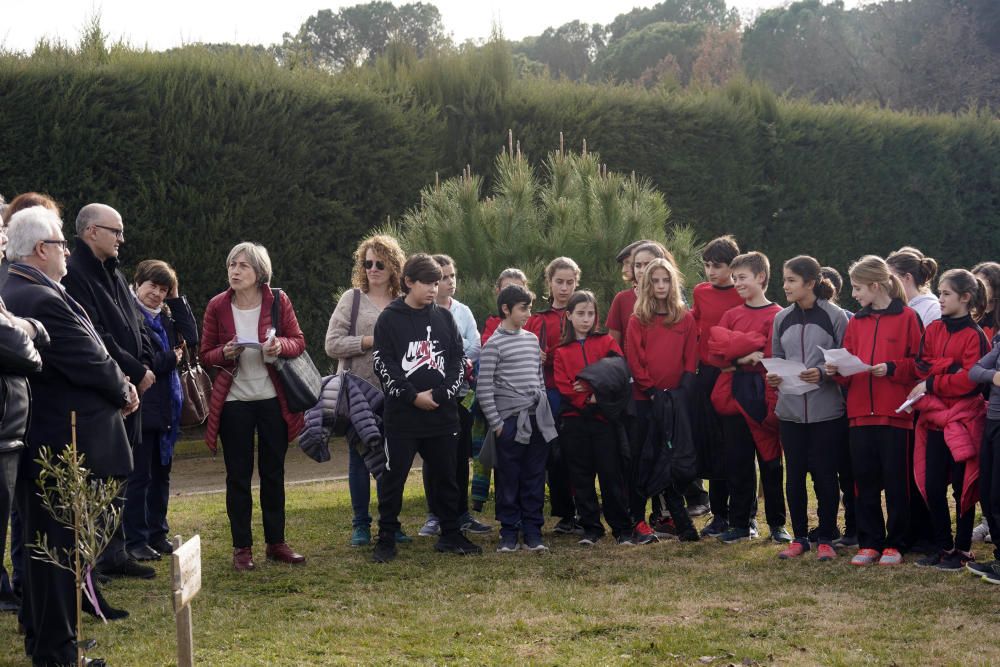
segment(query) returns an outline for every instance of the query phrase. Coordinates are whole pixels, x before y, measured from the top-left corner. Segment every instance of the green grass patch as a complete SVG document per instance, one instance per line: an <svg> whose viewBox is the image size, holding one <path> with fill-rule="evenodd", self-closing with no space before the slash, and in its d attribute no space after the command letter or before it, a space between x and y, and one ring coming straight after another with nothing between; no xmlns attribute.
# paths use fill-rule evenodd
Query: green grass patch
<svg viewBox="0 0 1000 667"><path fill-rule="evenodd" d="M550 553L495 554L496 535L473 538L485 547L484 556L463 558L434 553L431 540L421 538L400 547L399 559L388 566L369 563L370 549L349 548L350 506L346 481L288 487L287 537L290 543L310 559L303 568L265 562L259 523L256 528L258 570L240 575L231 569L231 543L222 493L171 499L172 530L187 537L199 532L203 542L203 591L193 604L196 662L212 666L370 664L717 664L1000 664L1000 645L990 640L1000 619L999 590L969 575L922 570L909 563L899 568L853 569L843 557L831 563L818 563L813 552L791 563L777 560L778 546L763 540L728 547L711 540L689 545L673 541L645 547L618 547L608 538L592 549L579 548L572 537L549 536ZM117 580L104 589L109 600L133 612L129 620L103 625L87 618L84 632L100 641L95 653L116 665L165 665L174 663L175 647L167 561L162 561L152 582ZM0 622L0 664L26 664L12 615ZM409 483L403 524L414 536L426 511L418 476Z"/></svg>

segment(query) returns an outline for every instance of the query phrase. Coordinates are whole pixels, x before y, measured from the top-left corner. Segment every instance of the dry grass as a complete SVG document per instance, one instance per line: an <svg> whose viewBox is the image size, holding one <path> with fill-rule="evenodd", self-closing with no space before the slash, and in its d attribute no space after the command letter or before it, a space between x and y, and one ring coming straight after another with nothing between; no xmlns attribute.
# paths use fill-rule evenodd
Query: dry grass
<svg viewBox="0 0 1000 667"><path fill-rule="evenodd" d="M495 537L477 538L486 548L485 556L461 558L433 553L431 541L422 538L401 547L398 561L385 567L369 563L369 550L347 547L350 511L346 482L290 487L288 495L288 537L293 546L310 556L306 567L294 568L264 562L259 547L257 572L239 575L230 569L230 544L222 494L174 499L171 511L173 529L187 536L199 532L203 538L204 589L193 605L197 662L208 665L451 664L793 664L1000 664L1000 644L991 640L1000 621L999 590L967 574L947 574L906 565L891 570L850 568L845 557L824 565L810 555L796 562L779 562L776 546L763 540L741 545L663 543L647 547L619 548L608 539L589 551L577 546L573 537L551 537L549 553L495 554ZM100 640L97 652L115 665L161 665L173 662L174 638L166 562L153 582L116 581L106 588L108 598L132 611L131 619L103 626L88 619L85 630ZM0 663L26 665L11 615L0 623ZM403 524L414 535L423 517L422 487L415 479L410 483Z"/></svg>

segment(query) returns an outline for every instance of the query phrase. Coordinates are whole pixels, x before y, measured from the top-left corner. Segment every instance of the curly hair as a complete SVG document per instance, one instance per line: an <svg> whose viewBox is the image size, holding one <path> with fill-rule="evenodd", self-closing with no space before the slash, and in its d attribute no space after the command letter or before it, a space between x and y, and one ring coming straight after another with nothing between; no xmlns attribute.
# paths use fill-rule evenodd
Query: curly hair
<svg viewBox="0 0 1000 667"><path fill-rule="evenodd" d="M402 275L406 257L397 240L391 236L378 234L363 239L354 253L354 266L352 274L352 287L359 288L367 294L370 288L366 271L363 265L368 249L372 251L378 259L384 262L389 275L389 293L394 298L400 295L402 291L401 286Z"/></svg>

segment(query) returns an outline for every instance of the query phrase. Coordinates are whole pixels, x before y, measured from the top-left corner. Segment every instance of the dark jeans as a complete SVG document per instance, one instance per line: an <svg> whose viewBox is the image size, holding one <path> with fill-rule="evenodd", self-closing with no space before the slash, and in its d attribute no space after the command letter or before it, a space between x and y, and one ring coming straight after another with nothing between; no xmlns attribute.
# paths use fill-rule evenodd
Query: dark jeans
<svg viewBox="0 0 1000 667"><path fill-rule="evenodd" d="M795 538L808 538L807 492L806 475L811 476L817 500L819 524L816 537L820 543L830 543L835 534L839 495L837 475L837 467L841 442L846 435L847 423L845 418L815 423L798 423L780 420L780 436L787 468L786 493Z"/></svg>
<svg viewBox="0 0 1000 667"><path fill-rule="evenodd" d="M496 440L495 492L496 517L501 526L500 533L502 538L516 537L520 529L526 539L540 537L544 522L545 468L549 455L549 448L539 430L535 418L531 417L532 433L530 443L522 444L515 441L517 416L507 417L504 422L502 435Z"/></svg>
<svg viewBox="0 0 1000 667"><path fill-rule="evenodd" d="M600 519L602 507L605 518L614 536L627 535L631 530L627 506L625 482L615 428L607 422L585 417L568 417L563 419L560 440L563 456L567 459L581 525L587 534L603 535L605 531ZM603 504L599 501L595 486L595 476L599 480Z"/></svg>
<svg viewBox="0 0 1000 667"><path fill-rule="evenodd" d="M0 599L12 599L12 584L3 563L7 542L7 530L8 522L14 503L17 471L23 449L0 452ZM11 537L12 544L15 538L12 532ZM12 552L12 562L16 563Z"/></svg>
<svg viewBox="0 0 1000 667"><path fill-rule="evenodd" d="M784 526L786 519L782 462L780 457L768 462L760 460L752 434L743 415L721 417L726 446L727 484L730 496L729 522L734 528L747 529L756 513L757 481L757 468L759 464L764 497L765 515L769 527Z"/></svg>
<svg viewBox="0 0 1000 667"><path fill-rule="evenodd" d="M364 462L363 458L353 446L348 445L349 455L348 482L353 515L352 524L353 528L370 526L372 519L370 514L371 482L371 476Z"/></svg>
<svg viewBox="0 0 1000 667"><path fill-rule="evenodd" d="M76 664L76 604L74 574L64 569L26 555L24 560L23 601L19 618L25 629L25 650L35 664ZM73 533L55 520L43 506L34 480L21 479L17 485L18 502L23 524L23 538L26 543L35 542L39 533L46 537L50 548L57 550L74 548Z"/></svg>
<svg viewBox="0 0 1000 667"><path fill-rule="evenodd" d="M268 545L285 542L285 510L284 465L288 446L287 429L277 398L257 401L225 401L220 420L219 435L222 443L226 473L226 506L230 524L234 548L252 547L253 543L251 524L252 508L251 482L254 466L254 435L257 435L258 464L257 468L260 481L260 502L265 541Z"/></svg>
<svg viewBox="0 0 1000 667"><path fill-rule="evenodd" d="M711 479L709 485L709 499L711 511L714 518L729 519L729 501L730 497L729 492L728 485L725 479Z"/></svg>
<svg viewBox="0 0 1000 667"><path fill-rule="evenodd" d="M939 549L949 551L955 548L967 552L971 549L971 539L976 509L971 508L963 514L961 510L961 499L965 475L966 462L955 462L941 431L928 431L926 449L925 486L934 542ZM956 506L956 528L954 538L951 531L951 516L947 496L949 483L951 485Z"/></svg>
<svg viewBox="0 0 1000 667"><path fill-rule="evenodd" d="M144 430L141 442L133 451L134 470L127 479L123 520L127 549L132 550L166 538L169 530L166 519L169 499L169 490L171 463L161 464L160 447L161 432L157 430Z"/></svg>
<svg viewBox="0 0 1000 667"><path fill-rule="evenodd" d="M880 550L887 547L902 550L908 527L910 506L908 495L910 471L907 442L909 430L890 426L856 426L849 429L852 462L857 490L856 507L859 547ZM887 521L882 512L882 492L884 488L885 494Z"/></svg>
<svg viewBox="0 0 1000 667"><path fill-rule="evenodd" d="M458 533L458 488L455 478L455 463L457 452L457 432L429 436L417 437L387 429L385 440L387 455L387 464L378 487L379 515L379 539L393 539L400 528L398 517L402 507L404 488L415 454L419 453L424 461L424 475L435 490L430 499L431 512L440 519L442 535Z"/></svg>
<svg viewBox="0 0 1000 667"><path fill-rule="evenodd" d="M471 436L473 416L462 404L457 404L460 427L458 438L456 460L456 481L459 493L458 506L460 520L469 516L469 492L470 470L469 460L472 455L472 445ZM430 509L433 490L427 470L427 465L425 461L423 480L424 489L430 515L435 516Z"/></svg>
<svg viewBox="0 0 1000 667"><path fill-rule="evenodd" d="M546 467L551 514L556 517L564 518L572 518L576 516L576 508L570 479L570 475L565 456L561 455L561 445L556 447L548 447L549 455ZM561 396L557 388L546 389L551 411L554 416L559 415L561 406Z"/></svg>
<svg viewBox="0 0 1000 667"><path fill-rule="evenodd" d="M991 536L998 536L993 538L994 547L993 556L995 560L1000 560L1000 421L987 419L980 455L980 490L982 510L989 526Z"/></svg>

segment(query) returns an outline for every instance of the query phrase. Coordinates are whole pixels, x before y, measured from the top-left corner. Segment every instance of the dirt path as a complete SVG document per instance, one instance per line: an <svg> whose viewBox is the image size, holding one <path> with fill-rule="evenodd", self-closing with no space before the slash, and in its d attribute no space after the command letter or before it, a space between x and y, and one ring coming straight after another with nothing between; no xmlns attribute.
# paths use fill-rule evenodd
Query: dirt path
<svg viewBox="0 0 1000 667"><path fill-rule="evenodd" d="M215 455L178 457L173 464L170 483L172 495L188 495L223 492L225 488L225 468L222 454ZM306 456L296 444L290 445L285 464L286 468L285 473L286 484L297 484L323 481L346 480L348 471L348 453L344 441L330 441L331 459L323 463L318 463ZM414 463L414 469L419 469L421 462L418 456ZM257 485L257 476L255 472L253 485Z"/></svg>

